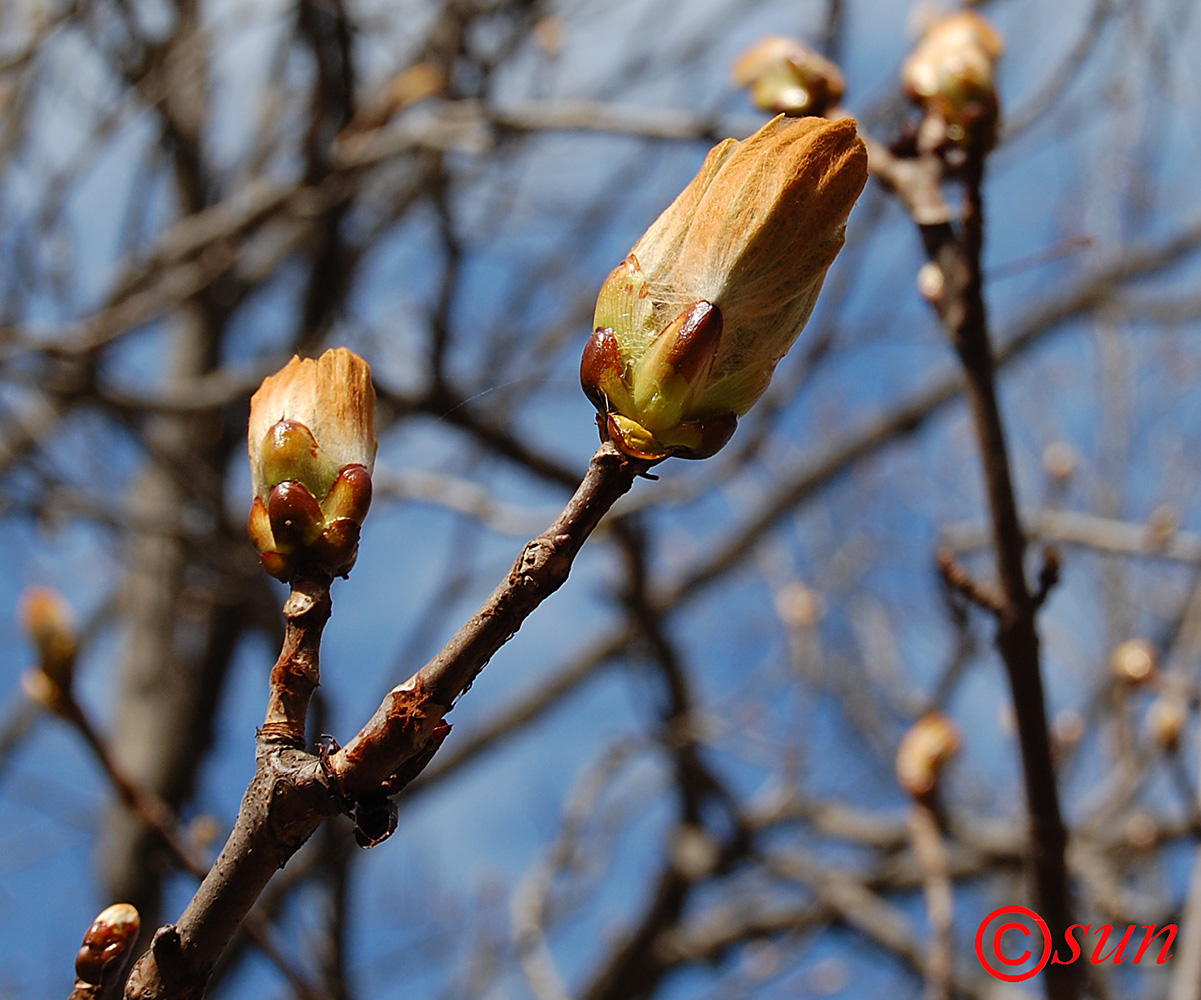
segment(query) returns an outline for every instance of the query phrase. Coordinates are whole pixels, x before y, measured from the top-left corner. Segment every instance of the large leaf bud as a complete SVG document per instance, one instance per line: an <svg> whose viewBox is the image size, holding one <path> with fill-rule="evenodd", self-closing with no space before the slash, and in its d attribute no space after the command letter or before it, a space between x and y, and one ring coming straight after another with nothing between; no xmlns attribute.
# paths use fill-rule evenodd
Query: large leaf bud
<svg viewBox="0 0 1201 1000"><path fill-rule="evenodd" d="M727 140L712 149L696 177L652 225L605 282L598 297L593 332L580 366L583 388L598 410L602 433L630 456L653 461L673 455L695 459L712 455L728 441L738 420L765 391L777 364L799 335L813 308L826 273L844 243L844 223L867 178L867 156L852 120L788 119L781 115L744 141Z"/></svg>

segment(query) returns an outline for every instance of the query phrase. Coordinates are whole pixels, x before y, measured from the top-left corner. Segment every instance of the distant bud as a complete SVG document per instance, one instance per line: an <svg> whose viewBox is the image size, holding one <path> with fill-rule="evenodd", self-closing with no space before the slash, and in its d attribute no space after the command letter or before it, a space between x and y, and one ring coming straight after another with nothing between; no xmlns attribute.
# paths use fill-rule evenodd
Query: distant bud
<svg viewBox="0 0 1201 1000"><path fill-rule="evenodd" d="M1078 463L1078 457L1075 450L1071 445L1063 441L1053 441L1045 447L1042 454L1042 463L1047 475L1059 483L1066 483L1075 473Z"/></svg>
<svg viewBox="0 0 1201 1000"><path fill-rule="evenodd" d="M671 844L671 857L673 866L687 878L698 881L715 870L719 864L721 855L720 846L709 832L699 825L685 824L677 828Z"/></svg>
<svg viewBox="0 0 1201 1000"><path fill-rule="evenodd" d="M1147 520L1147 544L1152 548L1161 549L1169 545L1179 530L1179 514L1175 507L1168 505L1160 505L1153 510Z"/></svg>
<svg viewBox="0 0 1201 1000"><path fill-rule="evenodd" d="M1086 721L1079 711L1069 708L1061 711L1054 716L1050 728L1052 761L1057 765L1061 763L1071 751L1075 749L1083 738L1086 730Z"/></svg>
<svg viewBox="0 0 1201 1000"><path fill-rule="evenodd" d="M1179 748L1184 728L1187 722L1188 710L1184 699L1174 692L1160 694L1150 706L1147 717L1147 727L1149 734L1156 745L1166 753L1175 753Z"/></svg>
<svg viewBox="0 0 1201 1000"><path fill-rule="evenodd" d="M38 668L64 696L70 692L79 642L78 635L71 609L66 600L58 591L44 587L29 587L23 595L20 615L22 627L36 648L38 656Z"/></svg>
<svg viewBox="0 0 1201 1000"><path fill-rule="evenodd" d="M924 109L928 118L924 128L938 132L936 139L964 149L987 150L995 143L998 114L998 102L995 85L995 68L1004 48L1002 37L985 17L974 11L962 10L935 20L902 66L901 77L907 95Z"/></svg>
<svg viewBox="0 0 1201 1000"><path fill-rule="evenodd" d="M419 62L404 69L393 77L387 87L387 96L393 110L401 110L420 101L443 92L449 84L445 70L431 62Z"/></svg>
<svg viewBox="0 0 1201 1000"><path fill-rule="evenodd" d="M731 74L735 87L750 88L751 98L758 107L766 111L797 117L807 115L822 116L842 98L846 83L838 66L802 42L783 36L767 36L740 55L732 67Z"/></svg>
<svg viewBox="0 0 1201 1000"><path fill-rule="evenodd" d="M941 303L945 296L945 277L942 270L936 262L926 262L919 270L917 276L917 285L919 293L925 300L935 305Z"/></svg>
<svg viewBox="0 0 1201 1000"><path fill-rule="evenodd" d="M364 102L357 112L349 127L349 131L365 131L383 126L397 113L427 98L439 95L447 88L449 82L445 71L432 62L418 62L407 67L395 75L378 95Z"/></svg>
<svg viewBox="0 0 1201 1000"><path fill-rule="evenodd" d="M1114 648L1110 657L1111 670L1118 679L1130 686L1140 686L1151 680L1156 669L1156 651L1150 640L1135 638L1123 642Z"/></svg>
<svg viewBox="0 0 1201 1000"><path fill-rule="evenodd" d="M255 496L247 529L270 574L286 581L297 571L310 568L336 575L346 575L355 561L360 526L370 505L372 472L377 446L374 430L375 396L367 363L346 349L330 350L316 360L295 358L281 371L265 380L251 401L248 446Z"/></svg>
<svg viewBox="0 0 1201 1000"><path fill-rule="evenodd" d="M814 627L821 619L823 612L822 600L819 594L811 588L798 581L793 581L780 588L775 597L775 610L782 622L795 629L808 629Z"/></svg>
<svg viewBox="0 0 1201 1000"><path fill-rule="evenodd" d="M1072 709L1066 709L1055 715L1052 726L1053 747L1056 752L1066 752L1076 747L1084 735L1086 727L1086 721L1079 711Z"/></svg>
<svg viewBox="0 0 1201 1000"><path fill-rule="evenodd" d="M52 712L66 716L69 710L69 701L64 690L40 668L35 668L26 671L21 677L22 689L29 700Z"/></svg>
<svg viewBox="0 0 1201 1000"><path fill-rule="evenodd" d="M539 19L533 24L532 35L534 42L544 55L552 59L556 58L561 55L567 43L568 28L565 22L562 18L554 16L547 16Z"/></svg>
<svg viewBox="0 0 1201 1000"><path fill-rule="evenodd" d="M814 118L791 120L779 116L745 141L726 140L711 151L697 176L650 228L603 284L597 303L593 333L581 363L581 382L599 412L602 432L629 455L653 461L670 456L701 458L714 454L730 439L738 420L766 390L776 365L798 336L813 308L827 270L842 246L845 220L867 179L867 157L852 120L828 122Z"/></svg>
<svg viewBox="0 0 1201 1000"><path fill-rule="evenodd" d="M958 751L960 744L959 730L948 717L938 712L930 712L915 722L903 738L898 749L896 767L899 784L915 799L923 800L931 796L937 789L941 771Z"/></svg>
<svg viewBox="0 0 1201 1000"><path fill-rule="evenodd" d="M1161 837L1159 825L1153 817L1144 810L1137 810L1132 812L1126 822L1125 835L1128 845L1137 850L1150 850L1160 841Z"/></svg>
<svg viewBox="0 0 1201 1000"><path fill-rule="evenodd" d="M210 814L204 813L193 818L187 827L187 838L199 850L206 850L214 844L222 833L222 828L217 818Z"/></svg>

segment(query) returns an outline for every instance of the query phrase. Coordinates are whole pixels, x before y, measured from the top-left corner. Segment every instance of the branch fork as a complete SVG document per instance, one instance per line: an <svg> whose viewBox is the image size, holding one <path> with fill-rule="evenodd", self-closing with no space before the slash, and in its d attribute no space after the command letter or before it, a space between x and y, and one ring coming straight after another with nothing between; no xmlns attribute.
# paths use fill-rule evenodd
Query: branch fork
<svg viewBox="0 0 1201 1000"><path fill-rule="evenodd" d="M125 987L129 1000L200 1000L218 958L271 878L327 818L347 812L356 822L356 841L370 847L389 837L396 823L391 797L421 773L451 731L444 717L497 650L517 631L526 617L567 579L574 557L605 514L647 467L605 442L593 457L583 482L553 525L525 546L504 581L439 654L409 680L389 691L370 720L345 746L330 745L310 754L305 749L308 706L319 681L320 637L331 612L330 575L297 576L283 610L286 624L280 657L273 668L266 717L256 739L256 772L242 801L235 827L217 860L178 921L159 930L150 951L139 960Z"/></svg>

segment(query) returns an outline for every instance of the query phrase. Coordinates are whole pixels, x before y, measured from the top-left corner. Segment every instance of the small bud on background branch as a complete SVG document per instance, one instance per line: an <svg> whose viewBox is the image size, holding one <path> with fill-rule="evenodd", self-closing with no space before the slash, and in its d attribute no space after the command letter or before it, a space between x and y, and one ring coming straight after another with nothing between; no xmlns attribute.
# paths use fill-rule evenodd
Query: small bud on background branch
<svg viewBox="0 0 1201 1000"><path fill-rule="evenodd" d="M995 67L1004 50L1003 40L987 19L975 11L963 10L939 18L928 28L921 41L902 65L901 76L906 94L926 112L918 148L933 150L946 145L979 153L989 150L996 142L999 106L995 85Z"/></svg>
<svg viewBox="0 0 1201 1000"><path fill-rule="evenodd" d="M33 700L52 710L56 710L59 703L71 695L79 640L73 614L66 600L58 591L45 587L30 587L24 594L20 616L22 627L33 643L38 655L37 669L23 680L26 692Z"/></svg>
<svg viewBox="0 0 1201 1000"><path fill-rule="evenodd" d="M749 88L753 102L762 110L797 117L808 115L822 116L842 99L845 88L845 80L839 67L818 52L801 42L784 36L768 36L753 45L736 60L730 72L735 87Z"/></svg>
<svg viewBox="0 0 1201 1000"><path fill-rule="evenodd" d="M1132 638L1119 643L1111 652L1109 663L1114 676L1124 684L1132 688L1148 684L1156 677L1157 657L1155 648L1151 642L1144 638Z"/></svg>
<svg viewBox="0 0 1201 1000"><path fill-rule="evenodd" d="M898 749L896 763L898 781L908 794L918 800L925 801L937 793L940 777L943 769L959 750L961 740L958 729L952 720L941 713L931 712L919 719L905 734Z"/></svg>

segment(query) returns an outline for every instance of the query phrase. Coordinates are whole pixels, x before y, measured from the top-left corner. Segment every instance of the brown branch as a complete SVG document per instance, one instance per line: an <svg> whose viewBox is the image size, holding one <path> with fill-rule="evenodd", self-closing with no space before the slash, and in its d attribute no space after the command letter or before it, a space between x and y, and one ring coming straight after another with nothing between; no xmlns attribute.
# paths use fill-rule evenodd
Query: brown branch
<svg viewBox="0 0 1201 1000"><path fill-rule="evenodd" d="M329 592L331 581L328 577L310 579L297 579L292 582L291 593L283 609L286 624L281 653L270 675L270 690L267 712L261 735L265 739L297 748L304 748L309 702L320 681L319 654L322 631L331 611Z"/></svg>
<svg viewBox="0 0 1201 1000"><path fill-rule="evenodd" d="M953 898L948 855L935 809L923 802L914 802L908 817L914 855L922 871L924 899L932 937L925 964L927 1000L951 1000L954 984Z"/></svg>
<svg viewBox="0 0 1201 1000"><path fill-rule="evenodd" d="M1030 841L1035 892L1039 910L1057 939L1073 921L1065 856L1067 835L1061 815L1050 742L1040 662L1039 638L1036 628L1037 601L1030 590L1024 568L1026 541L1019 519L1005 435L996 394L996 364L989 335L982 283L981 254L983 235L983 155L969 155L963 171L966 204L958 234L950 224L918 225L928 257L940 270L945 287L933 303L965 373L964 390L976 432L991 519L1001 604L996 610L998 626L996 643L1007 672L1016 718L1030 826ZM1049 965L1046 970L1046 994L1054 1000L1071 1000L1079 995L1078 973L1072 965Z"/></svg>
<svg viewBox="0 0 1201 1000"><path fill-rule="evenodd" d="M257 738L256 773L245 795L233 830L216 862L177 923L159 928L150 951L139 960L126 988L127 997L199 1000L216 962L272 876L326 819L367 798L384 798L413 777L428 760L449 729L441 719L493 655L518 629L526 617L565 581L575 555L608 510L646 467L605 444L597 451L576 494L552 526L526 546L508 577L438 656L404 684L389 692L377 713L347 746L331 757L310 755L301 749L308 701L317 680L317 648L329 610L327 581L297 581L285 609L287 624L283 652L272 674L272 690L266 723Z"/></svg>
<svg viewBox="0 0 1201 1000"><path fill-rule="evenodd" d="M754 841L731 793L704 760L695 732L694 699L683 657L669 638L663 617L648 600L644 591L647 573L645 539L635 523L622 522L618 534L626 561L628 581L625 601L632 628L642 634L666 691L662 722L665 749L672 755L679 817L669 836L669 859L659 872L654 889L640 916L616 943L581 994L582 1000L645 1000L653 995L671 968L661 946L676 934L697 889L726 874L751 851ZM725 822L708 825L716 815Z"/></svg>
<svg viewBox="0 0 1201 1000"><path fill-rule="evenodd" d="M536 690L514 704L495 713L475 731L465 735L457 735L454 747L440 752L433 764L402 791L402 801L406 803L477 759L481 754L524 730L529 724L557 706L615 659L633 640L632 629L610 638L601 639L585 650L554 675L538 683Z"/></svg>
<svg viewBox="0 0 1201 1000"><path fill-rule="evenodd" d="M896 906L882 898L860 879L842 869L829 867L800 852L773 858L770 865L781 875L797 881L814 891L817 905L830 909L837 920L887 952L897 956L917 972L923 974L927 973L927 960L925 950L902 913ZM953 993L976 997L983 992L975 988L973 982L962 977L952 967L949 971L949 985Z"/></svg>
<svg viewBox="0 0 1201 1000"><path fill-rule="evenodd" d="M181 829L176 814L161 797L125 775L110 753L106 742L72 694L56 687L49 689L37 671L33 671L29 682L39 693L45 691L46 697L39 696L39 700L76 729L91 750L123 802L134 814L142 825L153 832L174 857L181 868L202 881L210 868ZM269 922L261 912L250 912L243 925L247 936L261 952L273 962L303 1000L326 1000L326 994L311 983L276 944ZM106 976L105 989L110 988Z"/></svg>
<svg viewBox="0 0 1201 1000"><path fill-rule="evenodd" d="M957 591L982 608L999 615L1003 610L1003 598L995 586L978 581L971 574L956 558L952 550L946 547L941 547L937 554L938 569L946 585Z"/></svg>
<svg viewBox="0 0 1201 1000"><path fill-rule="evenodd" d="M630 460L606 442L594 455L582 483L557 520L544 532L526 545L507 577L443 649L413 677L390 692L368 724L332 758L331 769L350 800L378 789L396 773L398 762L427 745L437 725L494 654L518 630L525 618L566 580L577 552L611 506L630 489L635 478L647 468L646 463Z"/></svg>
<svg viewBox="0 0 1201 1000"><path fill-rule="evenodd" d="M1022 519L1029 539L1065 546L1075 546L1124 556L1201 564L1201 534L1176 529L1166 536L1155 532L1145 523L1118 520L1076 511L1045 509L1033 509L1023 512ZM944 543L956 552L966 552L985 547L989 541L987 531L975 524L957 524L944 527L941 532Z"/></svg>
<svg viewBox="0 0 1201 1000"><path fill-rule="evenodd" d="M324 819L339 812L341 801L328 789L317 758L303 752L308 703L319 681L318 654L322 631L330 613L329 579L297 579L284 609L286 626L281 654L272 672L266 721L256 740L258 768L245 796L233 832L211 870L199 869L204 881L178 923L160 929L130 978L127 996L200 997L218 958L243 922L258 945L280 965L303 997L319 997L324 994L292 970L272 943L267 927L249 911L268 881Z"/></svg>
<svg viewBox="0 0 1201 1000"><path fill-rule="evenodd" d="M72 695L64 694L56 708L60 715L76 728L95 756L124 804L132 810L143 825L155 833L184 869L201 878L207 870L205 863L178 828L173 810L161 797L127 777L114 760L106 744Z"/></svg>
<svg viewBox="0 0 1201 1000"><path fill-rule="evenodd" d="M1060 581L1061 567L1061 562L1058 550L1055 546L1046 546L1043 551L1043 563L1039 573L1038 586L1033 596L1033 601L1036 609L1041 608Z"/></svg>

